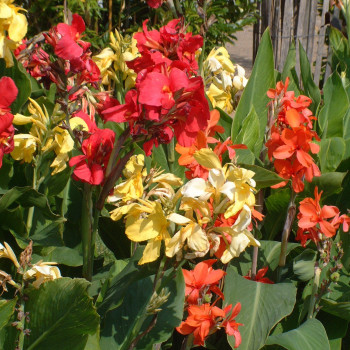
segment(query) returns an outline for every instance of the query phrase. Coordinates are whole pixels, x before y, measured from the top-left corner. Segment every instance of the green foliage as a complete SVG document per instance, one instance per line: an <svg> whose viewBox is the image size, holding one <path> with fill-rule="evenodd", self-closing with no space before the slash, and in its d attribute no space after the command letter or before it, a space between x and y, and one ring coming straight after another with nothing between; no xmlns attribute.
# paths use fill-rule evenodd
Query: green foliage
<svg viewBox="0 0 350 350"><path fill-rule="evenodd" d="M296 289L292 283L269 284L259 283L247 280L236 273L232 267L228 267L224 290L225 300L225 304L235 304L240 302L244 311L237 316L236 321L244 324L245 326L240 328L242 339L242 343L239 349L247 349L251 350L260 349L265 343L268 335L273 326L286 316L292 312L295 303L296 293ZM228 341L233 348L234 345L234 337L228 337Z"/></svg>

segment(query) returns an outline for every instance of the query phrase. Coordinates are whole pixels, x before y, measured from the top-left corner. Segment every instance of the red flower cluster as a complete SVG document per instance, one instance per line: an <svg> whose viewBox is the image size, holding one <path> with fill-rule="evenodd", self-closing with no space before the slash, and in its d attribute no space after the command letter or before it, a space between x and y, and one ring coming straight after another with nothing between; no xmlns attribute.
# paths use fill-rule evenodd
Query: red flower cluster
<svg viewBox="0 0 350 350"><path fill-rule="evenodd" d="M12 122L14 118L10 108L11 104L15 101L18 93L18 90L14 82L11 78L7 77L2 77L0 80L0 169L1 167L4 154L10 153L14 148L14 143L13 139L14 135L14 128Z"/></svg>
<svg viewBox="0 0 350 350"><path fill-rule="evenodd" d="M181 323L179 327L176 328L178 332L184 335L194 334L194 345L204 345L206 337L224 327L227 334L235 337L235 349L241 344L241 337L238 328L241 324L236 322L235 318L239 313L241 309L241 304L237 303L234 308L231 304L222 309L216 306L214 301L212 305L208 302L211 296L210 292L216 293L220 298L225 299L218 285L219 282L226 273L222 270L213 270L212 265L217 261L214 259L210 259L197 264L193 271L183 270L186 286L185 292L187 304L189 304L187 309L188 315L187 319Z"/></svg>
<svg viewBox="0 0 350 350"><path fill-rule="evenodd" d="M75 180L85 182L94 185L100 185L104 179L106 167L108 163L113 146L114 146L115 134L111 129L99 129L82 111L74 115L81 118L86 122L89 127L90 136L82 142L82 149L83 155L76 156L70 159L69 164L72 167L76 166L73 172L73 177Z"/></svg>
<svg viewBox="0 0 350 350"><path fill-rule="evenodd" d="M315 186L314 199L309 197L300 202L299 211L298 216L297 214L299 228L297 232L296 240L301 241L301 245L305 247L307 240L311 239L316 243L323 239L323 235L329 238L334 236L340 225L343 225L343 231L345 232L349 231L350 217L344 214L340 215L338 207L325 205L321 207L320 202L322 191L318 194L318 188Z"/></svg>
<svg viewBox="0 0 350 350"><path fill-rule="evenodd" d="M146 0L148 5L153 8L159 8L165 0Z"/></svg>
<svg viewBox="0 0 350 350"><path fill-rule="evenodd" d="M23 65L31 75L41 81L47 88L51 82L57 84L58 89L66 92L66 84L62 76L62 70L68 78L74 76L75 80L71 82L74 86L88 83L95 84L100 80L100 70L91 58L90 43L81 40L82 34L85 30L85 24L82 18L74 13L71 25L64 23L60 23L56 26L50 29L49 33L44 33L47 43L51 45L55 54L62 60L52 61L49 54L44 51L40 46L36 45L34 49L27 55L22 56L21 52L25 47L25 43L21 45L21 49L17 51L17 55Z"/></svg>
<svg viewBox="0 0 350 350"><path fill-rule="evenodd" d="M229 137L226 141L222 142L215 138L214 137L216 132L223 133L225 129L217 124L220 118L219 110L215 110L210 111L210 118L207 127L204 131L199 131L193 144L188 147L181 146L178 142L175 148L177 152L181 154L178 161L180 166L186 166L189 170L185 172L187 178L190 179L200 177L207 180L209 173L208 169L200 165L193 156L195 152L203 148L209 148L208 144L216 144L214 152L222 161L222 155L227 151L231 160L235 157L235 148L246 149L248 146L240 144L234 146Z"/></svg>
<svg viewBox="0 0 350 350"><path fill-rule="evenodd" d="M184 29L179 20L174 20L158 30L147 31L146 20L143 26L144 31L135 34L141 56L132 61L127 63L129 67L135 70L138 74L136 81L136 90L130 90L126 95L124 105L116 104L102 111L102 115L105 121L128 122L131 135L137 138L141 136L146 140L144 147L146 155L150 155L154 144L156 148L160 143L169 143L175 135L179 143L183 146L190 146L197 137L198 132L206 129L209 117L209 110L208 103L205 97L203 81L201 77L193 75L198 67L195 58L195 51L203 45L203 39L199 36L194 36L190 33L184 33Z"/></svg>
<svg viewBox="0 0 350 350"><path fill-rule="evenodd" d="M312 141L316 140L320 140L316 132L312 130L312 121L316 119L308 108L312 101L307 97L302 95L296 98L293 91L287 91L288 83L288 77L285 84L281 82L277 83L276 89L270 89L267 94L269 98L273 99L272 103L277 106L278 114L277 119L272 121L271 136L266 144L270 161L274 160L274 166L277 173L286 180L272 187L276 188L285 186L290 178L292 181L292 186L295 192L301 192L304 188L304 178L310 183L313 177L321 175L318 167L310 155L310 151L314 154L319 153L319 146Z"/></svg>

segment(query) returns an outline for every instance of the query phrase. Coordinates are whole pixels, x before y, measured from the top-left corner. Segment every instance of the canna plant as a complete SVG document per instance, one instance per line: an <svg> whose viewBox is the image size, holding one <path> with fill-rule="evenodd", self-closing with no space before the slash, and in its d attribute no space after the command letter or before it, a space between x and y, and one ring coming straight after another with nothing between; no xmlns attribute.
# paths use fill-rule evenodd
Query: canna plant
<svg viewBox="0 0 350 350"><path fill-rule="evenodd" d="M268 30L263 36L252 74L247 82L242 68L234 65L224 48L215 49L205 56L206 36L192 34L186 26L186 18L173 19L156 30L146 20L138 32L126 37L118 31L110 35L110 47L93 56L90 43L84 40L85 23L79 15L73 14L31 42L30 38L10 47L13 67L5 57L0 63L0 236L0 277L2 292L0 302L0 348L9 349L189 349L199 346L218 349L305 348L340 349L348 344L349 300L349 249L348 152L348 101L346 81L335 71L326 82L323 97L313 82L305 52L300 47L301 87L294 71L295 57L292 45L284 71L277 74L274 70L272 46ZM150 7L163 9L171 2L147 1ZM235 109L234 118L227 114Z"/></svg>

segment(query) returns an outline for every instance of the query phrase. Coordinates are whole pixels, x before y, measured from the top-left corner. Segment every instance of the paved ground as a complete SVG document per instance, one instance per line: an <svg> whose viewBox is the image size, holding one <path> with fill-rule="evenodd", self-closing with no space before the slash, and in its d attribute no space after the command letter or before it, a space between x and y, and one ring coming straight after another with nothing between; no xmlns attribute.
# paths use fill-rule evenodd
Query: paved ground
<svg viewBox="0 0 350 350"><path fill-rule="evenodd" d="M226 47L234 63L241 65L246 71L246 76L249 77L252 69L252 64L253 42L253 26L245 27L244 30L236 33L237 40L234 45L228 43Z"/></svg>

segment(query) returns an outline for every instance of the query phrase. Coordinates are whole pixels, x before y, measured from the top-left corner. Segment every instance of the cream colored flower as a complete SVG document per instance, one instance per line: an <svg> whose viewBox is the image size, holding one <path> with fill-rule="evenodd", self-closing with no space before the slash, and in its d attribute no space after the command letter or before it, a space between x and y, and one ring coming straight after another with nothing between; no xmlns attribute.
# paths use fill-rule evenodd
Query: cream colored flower
<svg viewBox="0 0 350 350"><path fill-rule="evenodd" d="M10 247L5 241L3 246L0 242L0 258L7 258L11 260L18 269L20 266L16 257L11 247Z"/></svg>
<svg viewBox="0 0 350 350"><path fill-rule="evenodd" d="M24 280L29 280L35 278L35 281L32 283L35 288L39 288L41 284L47 281L54 280L61 277L61 274L59 268L57 267L55 262L41 262L41 261L36 264L29 270L25 272L23 276Z"/></svg>

